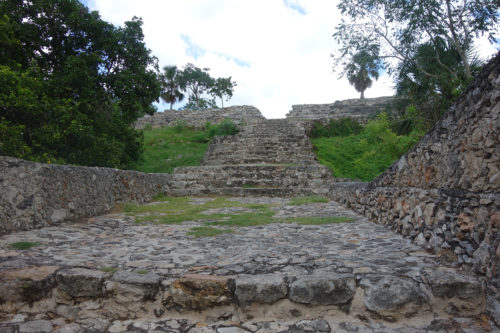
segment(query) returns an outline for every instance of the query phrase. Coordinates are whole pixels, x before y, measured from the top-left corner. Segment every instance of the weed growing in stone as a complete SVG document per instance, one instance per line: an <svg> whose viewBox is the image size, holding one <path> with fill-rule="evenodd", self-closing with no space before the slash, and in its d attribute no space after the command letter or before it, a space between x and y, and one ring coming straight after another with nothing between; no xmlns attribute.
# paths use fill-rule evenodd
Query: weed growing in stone
<svg viewBox="0 0 500 333"><path fill-rule="evenodd" d="M301 205L313 203L325 203L329 202L329 199L323 196L307 196L305 197L299 197L293 198L289 201L288 205Z"/></svg>
<svg viewBox="0 0 500 333"><path fill-rule="evenodd" d="M192 204L189 197L168 197L162 203L147 205L126 204L125 208L125 212L130 213L141 214L136 216L135 221L140 223L145 222L150 222L166 224L176 224L188 221L218 220L231 215L227 214L202 214L205 210L212 209L234 207L246 207L247 205L234 201L230 201L224 197L217 197L210 201L200 204Z"/></svg>
<svg viewBox="0 0 500 333"><path fill-rule="evenodd" d="M100 271L105 272L116 272L117 270L117 268L111 267L104 267L100 268Z"/></svg>
<svg viewBox="0 0 500 333"><path fill-rule="evenodd" d="M256 210L256 212L248 212L230 215L227 220L221 220L213 222L208 222L206 223L212 225L229 226L245 227L261 225L280 222L273 218L276 213L267 207Z"/></svg>
<svg viewBox="0 0 500 333"><path fill-rule="evenodd" d="M138 274L144 274L142 275L147 274L150 272L147 270L138 270L134 272Z"/></svg>
<svg viewBox="0 0 500 333"><path fill-rule="evenodd" d="M274 217L276 213L271 208L272 204L251 204L230 200L225 197L218 197L194 202L190 197L170 197L160 196L155 198L161 202L145 205L126 204L125 208L126 212L135 216L135 222L141 223L178 224L188 221L195 221L204 223L206 225L192 228L187 234L196 237L203 237L216 236L223 233L230 233L234 230L217 228L222 226L239 227L248 227L276 223L296 223L304 225L316 225L349 222L353 219L346 217L312 217L278 218ZM328 202L327 198L316 196L297 198L291 200L295 205L318 202ZM236 208L244 208L244 211Z"/></svg>
<svg viewBox="0 0 500 333"><path fill-rule="evenodd" d="M222 234L235 232L234 231L233 229L220 229L208 226L204 226L202 227L195 227L190 229L192 230L187 233L187 234L193 236L197 238L202 237L213 237Z"/></svg>
<svg viewBox="0 0 500 333"><path fill-rule="evenodd" d="M11 242L10 247L19 250L24 250L29 249L33 247L38 246L39 244L32 242L24 241L20 241L22 242L18 242L12 243Z"/></svg>

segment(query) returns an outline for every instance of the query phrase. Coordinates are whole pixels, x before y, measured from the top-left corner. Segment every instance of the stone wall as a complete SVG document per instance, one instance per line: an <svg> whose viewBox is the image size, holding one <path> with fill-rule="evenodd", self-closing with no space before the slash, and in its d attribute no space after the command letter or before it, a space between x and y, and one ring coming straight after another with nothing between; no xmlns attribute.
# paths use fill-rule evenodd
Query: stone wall
<svg viewBox="0 0 500 333"><path fill-rule="evenodd" d="M0 186L1 190L0 203L0 234L21 230L27 230L44 227L68 221L74 221L81 218L99 215L113 208L116 203L123 202L147 202L159 193L163 193L168 191L171 176L167 174L150 174L106 168L57 165L35 163L14 158L0 156Z"/></svg>
<svg viewBox="0 0 500 333"><path fill-rule="evenodd" d="M391 227L399 232L416 240L419 244L439 251L444 249L451 250L458 263L471 264L475 271L486 275L489 279L489 286L494 294L500 290L500 154L500 54L490 61L468 89L463 93L438 124L411 150L380 176L369 184L357 183L332 184L330 196L377 222ZM500 309L500 303L498 299L491 302Z"/></svg>
<svg viewBox="0 0 500 333"><path fill-rule="evenodd" d="M325 121L331 119L340 119L348 117L352 118L364 123L374 114L379 111L385 109L393 103L393 97L377 97L379 98L355 99L337 101L331 104L311 104L293 105L291 110L285 117L302 121L322 120Z"/></svg>
<svg viewBox="0 0 500 333"><path fill-rule="evenodd" d="M251 123L264 118L258 109L252 106L230 106L232 107L223 108L200 110L190 110L174 111L166 110L163 112L157 112L151 116L147 115L137 120L134 127L137 129L141 129L150 124L153 128L155 128L166 126L172 126L179 123L183 123L196 128L203 128L208 121L213 124L217 124L221 122L225 119L231 119L236 125Z"/></svg>

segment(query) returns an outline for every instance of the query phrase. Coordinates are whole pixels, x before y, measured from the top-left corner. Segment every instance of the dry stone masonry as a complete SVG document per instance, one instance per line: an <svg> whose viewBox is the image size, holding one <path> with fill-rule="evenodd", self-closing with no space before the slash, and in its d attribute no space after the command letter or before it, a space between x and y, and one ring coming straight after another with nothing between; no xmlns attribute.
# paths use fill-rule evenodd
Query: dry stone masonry
<svg viewBox="0 0 500 333"><path fill-rule="evenodd" d="M489 297L489 309L494 317L500 318L500 128L500 53L486 65L481 73L444 116L442 120L410 151L379 177L369 184L358 183L334 184L329 196L381 224L387 225L398 232L415 240L418 244L437 251L446 251L456 258L458 263L471 265L476 272L488 277Z"/></svg>
<svg viewBox="0 0 500 333"><path fill-rule="evenodd" d="M439 256L427 253L419 246L382 226L373 223L334 202L306 204L301 206L289 205L289 198L242 197L230 199L235 203L270 204L278 217L329 216L347 216L352 222L323 225L304 225L285 223L239 228L236 232L215 237L196 238L185 236L190 228L204 225L203 220L171 225L135 223L132 217L121 214L99 216L85 222L15 233L0 238L0 331L5 332L191 332L408 332L487 332L493 323L478 316L485 308L485 291L481 277L457 272L452 263ZM28 250L15 250L8 247L11 242L28 240L39 245ZM189 203L194 206L215 198L192 198Z"/></svg>
<svg viewBox="0 0 500 333"><path fill-rule="evenodd" d="M377 97L379 98L355 99L337 101L331 104L312 104L292 105L292 110L286 115L287 119L292 119L298 121L327 121L331 119L338 120L344 118L352 118L357 120L362 123L366 123L369 118L378 112L385 110L391 107L394 97Z"/></svg>
<svg viewBox="0 0 500 333"><path fill-rule="evenodd" d="M328 170L317 163L303 126L312 111L298 107L287 120L264 120L254 108L236 107L210 112L198 119L192 112L163 122L172 125L180 120L195 127L222 120L232 112L240 115L242 130L237 136L215 138L199 167L177 168L172 175L150 174L109 169L39 164L6 157L0 157L0 234L0 277L0 332L18 333L33 332L255 332L493 332L500 328L500 182L500 115L500 54L494 58L438 124L412 150L371 183L346 182L332 179ZM132 216L120 213L97 216L122 201L147 202L160 192L170 195L211 195L189 198L189 205L195 206L214 200L213 195L233 195L234 207L215 208L206 214L236 214L241 211L252 212L255 206L269 205L275 218L348 217L351 222L313 225L279 222L242 228L214 237L197 238L186 234L195 227L206 227L211 217L175 224L137 223ZM335 201L292 206L289 195L326 194ZM21 251L11 245L22 241L36 246ZM161 127L160 116L153 116L148 124ZM350 101L340 105L358 105ZM317 111L336 117L327 111Z"/></svg>
<svg viewBox="0 0 500 333"><path fill-rule="evenodd" d="M0 156L0 234L21 230L27 230L45 227L105 213L114 207L117 203L130 202L147 202L159 193L168 192L171 176L167 174L151 174L106 168L70 166L35 163L14 158Z"/></svg>
<svg viewBox="0 0 500 333"><path fill-rule="evenodd" d="M200 111L196 110L184 110L180 111L172 110L166 110L163 112L156 112L151 116L147 115L137 120L134 127L137 129L142 129L148 125L154 128L166 126L172 126L178 124L185 124L192 127L199 128L203 128L207 122L214 124L218 124L226 119L232 120L235 124L240 125L250 124L258 120L264 119L259 110L252 106L231 106L231 107L212 109L208 109Z"/></svg>
<svg viewBox="0 0 500 333"><path fill-rule="evenodd" d="M209 146L200 166L176 168L173 173L170 193L174 195L206 195L210 194L227 195L264 195L273 196L315 194L325 194L329 191L327 184L331 178L330 171L316 161L311 144L302 125L296 122L283 119L259 120L252 124L245 126L241 132L233 136L216 137Z"/></svg>

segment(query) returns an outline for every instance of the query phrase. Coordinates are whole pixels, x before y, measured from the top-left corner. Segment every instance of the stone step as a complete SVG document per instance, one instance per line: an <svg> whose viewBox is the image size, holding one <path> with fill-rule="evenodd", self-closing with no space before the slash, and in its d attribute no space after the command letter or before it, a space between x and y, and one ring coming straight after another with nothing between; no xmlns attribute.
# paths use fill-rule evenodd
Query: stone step
<svg viewBox="0 0 500 333"><path fill-rule="evenodd" d="M184 182L183 184L173 183L172 187L169 191L169 195L178 197L187 196L234 196L249 197L253 196L260 197L282 197L295 196L318 195L327 195L330 189L326 186L311 187L309 186L282 187L260 186L253 187L233 186L215 186L195 184L186 185Z"/></svg>
<svg viewBox="0 0 500 333"><path fill-rule="evenodd" d="M229 276L186 274L176 278L170 278L154 272L140 273L122 270L108 273L86 268L64 268L52 266L38 266L23 270L2 272L0 299L5 308L14 312L30 304L66 318L72 321L80 317L86 318L84 313L103 306L108 318L135 319L139 313L142 319L149 318L166 319L188 317L206 310L222 315L227 310L251 311L251 306L268 307L279 314L279 307L285 304L289 307L313 307L328 310L328 315L345 316L349 314L368 318L375 316L388 322L403 321L420 313L424 314L433 309L441 307L444 300L458 304L467 304L470 311L484 303L485 295L481 281L474 277L444 270L438 270L427 273L427 286L410 278L393 275L364 276L360 278L351 273L323 272L313 272L290 278L277 273ZM20 332L50 332L53 327L49 320L38 320L34 331L24 326ZM312 330L300 330L292 332L330 332L328 321L317 322ZM111 326L105 331L122 332ZM459 307L454 307L455 314L462 312ZM239 329L226 332L246 332ZM276 308L271 308L276 302L280 302ZM47 326L47 330L39 329Z"/></svg>
<svg viewBox="0 0 500 333"><path fill-rule="evenodd" d="M326 187L309 188L311 187L280 188L274 187L251 187L253 188L235 186L231 187L218 187L208 186L202 187L198 185L194 186L187 186L183 189L181 185L178 188L174 185L169 191L169 195L174 197L195 196L227 196L250 197L284 197L293 196L316 195L326 195L329 189Z"/></svg>
<svg viewBox="0 0 500 333"><path fill-rule="evenodd" d="M175 169L172 175L172 182L171 189L185 189L191 187L250 187L299 188L309 188L313 189L323 187L327 188L332 180L330 171L325 167L321 165L268 165L250 164L248 165L216 165L193 167L180 167Z"/></svg>

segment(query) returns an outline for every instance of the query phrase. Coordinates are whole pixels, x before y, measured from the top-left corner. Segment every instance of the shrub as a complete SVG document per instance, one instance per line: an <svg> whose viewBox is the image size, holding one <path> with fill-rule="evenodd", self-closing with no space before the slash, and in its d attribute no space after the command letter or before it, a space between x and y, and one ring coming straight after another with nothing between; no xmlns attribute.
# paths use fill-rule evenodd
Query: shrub
<svg viewBox="0 0 500 333"><path fill-rule="evenodd" d="M350 118L343 118L338 120L332 119L325 125L320 122L315 122L310 132L310 136L313 138L326 137L331 137L340 136L345 137L350 135L354 135L358 134L362 131L363 127L357 120Z"/></svg>

